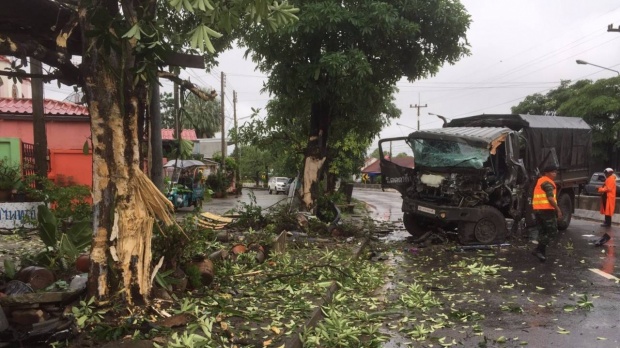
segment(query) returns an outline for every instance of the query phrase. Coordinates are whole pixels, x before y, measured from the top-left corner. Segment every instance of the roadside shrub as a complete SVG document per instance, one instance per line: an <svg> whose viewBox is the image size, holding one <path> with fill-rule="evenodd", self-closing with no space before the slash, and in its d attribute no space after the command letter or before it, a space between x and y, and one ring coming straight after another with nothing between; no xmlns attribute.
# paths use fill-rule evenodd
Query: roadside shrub
<svg viewBox="0 0 620 348"><path fill-rule="evenodd" d="M31 201L42 201L49 205L56 219L60 220L64 223L74 221L92 220L92 204L91 191L89 187L84 185L74 184L64 186L55 183L47 178L41 178L34 176L27 176L24 181L24 191ZM35 181L39 181L43 189L38 189L34 187ZM62 183L69 183L63 179Z"/></svg>
<svg viewBox="0 0 620 348"><path fill-rule="evenodd" d="M152 245L153 259L156 263L163 256L166 261L166 265L173 268L190 262L195 256L206 255L220 247L220 243L216 241L217 232L211 229L206 228L202 228L196 224L196 214L187 214L184 219L179 225L169 226L164 226L154 225Z"/></svg>

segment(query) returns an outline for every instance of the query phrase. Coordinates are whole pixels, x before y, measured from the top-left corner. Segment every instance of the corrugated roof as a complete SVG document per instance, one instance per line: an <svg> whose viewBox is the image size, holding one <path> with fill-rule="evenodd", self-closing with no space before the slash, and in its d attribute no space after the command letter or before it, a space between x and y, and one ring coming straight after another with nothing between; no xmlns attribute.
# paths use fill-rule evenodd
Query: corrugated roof
<svg viewBox="0 0 620 348"><path fill-rule="evenodd" d="M194 129L184 129L181 133L181 138L185 140L189 140L194 141L198 139L197 137ZM174 129L163 129L161 130L162 134L162 140L174 140L175 138L174 133Z"/></svg>
<svg viewBox="0 0 620 348"><path fill-rule="evenodd" d="M581 117L554 116L515 114L485 114L454 119L449 122L445 127L508 127L514 130L520 130L525 127L533 128L554 129L585 129L589 131L590 127Z"/></svg>
<svg viewBox="0 0 620 348"><path fill-rule="evenodd" d="M414 138L418 137L423 138L427 137L437 139L441 139L444 137L452 137L456 136L466 141L472 141L487 144L501 136L503 134L511 132L510 128L488 127L449 127L443 128L417 131L409 135Z"/></svg>
<svg viewBox="0 0 620 348"><path fill-rule="evenodd" d="M51 115L74 116L89 116L88 109L84 106L68 102L46 99L44 99L44 115ZM18 98L19 99L9 98L0 98L0 113L3 114L31 115L33 111L32 106L32 99Z"/></svg>

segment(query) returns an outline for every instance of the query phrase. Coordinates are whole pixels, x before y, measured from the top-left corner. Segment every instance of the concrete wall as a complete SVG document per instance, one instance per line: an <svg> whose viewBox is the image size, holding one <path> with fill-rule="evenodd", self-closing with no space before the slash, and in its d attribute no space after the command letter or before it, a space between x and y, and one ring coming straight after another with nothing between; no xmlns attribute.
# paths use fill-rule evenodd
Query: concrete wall
<svg viewBox="0 0 620 348"><path fill-rule="evenodd" d="M584 196L582 195L575 198L575 209L580 209L596 211L600 210L600 196ZM616 198L615 214L620 214L620 198Z"/></svg>

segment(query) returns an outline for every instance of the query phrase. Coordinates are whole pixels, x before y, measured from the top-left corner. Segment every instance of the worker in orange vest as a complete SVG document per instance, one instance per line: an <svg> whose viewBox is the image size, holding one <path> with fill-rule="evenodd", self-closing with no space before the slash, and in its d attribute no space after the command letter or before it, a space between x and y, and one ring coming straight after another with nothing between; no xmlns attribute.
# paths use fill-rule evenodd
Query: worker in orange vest
<svg viewBox="0 0 620 348"><path fill-rule="evenodd" d="M610 227L612 220L612 216L615 210L616 186L616 177L612 168L605 168L604 173L606 179L603 186L599 187L598 191L601 195L600 213L605 216L604 223L600 226L605 227Z"/></svg>
<svg viewBox="0 0 620 348"><path fill-rule="evenodd" d="M606 168L604 171L606 178L602 187L598 188L598 192L601 193L600 213L604 215L604 223L600 225L607 228L611 227L612 219L615 210L616 192L616 177L612 168ZM611 239L609 233L605 233L594 245L599 246L603 245Z"/></svg>
<svg viewBox="0 0 620 348"><path fill-rule="evenodd" d="M552 238L556 237L557 231L557 220L562 218L562 212L557 203L557 189L554 181L557 175L557 166L553 165L543 168L543 175L538 180L534 189L532 203L532 207L536 218L537 226L539 232L538 247L531 253L535 256L542 262L546 262L546 248Z"/></svg>

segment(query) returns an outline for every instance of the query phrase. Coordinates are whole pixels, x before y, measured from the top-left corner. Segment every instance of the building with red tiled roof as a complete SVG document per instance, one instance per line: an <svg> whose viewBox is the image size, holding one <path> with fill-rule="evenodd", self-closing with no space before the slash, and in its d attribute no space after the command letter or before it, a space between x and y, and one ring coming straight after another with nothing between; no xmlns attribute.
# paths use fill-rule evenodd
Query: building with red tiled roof
<svg viewBox="0 0 620 348"><path fill-rule="evenodd" d="M372 182L374 182L374 178L379 175L381 175L380 161L376 160L369 165L361 169L361 173L368 175ZM402 157L393 157L390 161L400 166L410 168L414 168L415 164L414 157L406 156Z"/></svg>
<svg viewBox="0 0 620 348"><path fill-rule="evenodd" d="M90 143L90 119L87 107L72 103L54 100L44 99L44 114L48 148L50 153L50 170L48 177L53 180L71 182L90 186L92 182L92 155L83 153L84 143ZM32 99L18 98L0 98L0 138L19 139L22 163L26 160L26 144L34 144L33 113Z"/></svg>
<svg viewBox="0 0 620 348"><path fill-rule="evenodd" d="M46 99L44 101L44 115L46 122L48 149L82 149L84 142L90 138L90 119L87 108L83 106L71 103ZM22 142L29 143L34 143L32 119L32 99L24 99L0 98L0 137L11 137L20 138Z"/></svg>
<svg viewBox="0 0 620 348"><path fill-rule="evenodd" d="M194 129L183 129L181 132L181 138L185 140L196 141L198 140L196 133ZM174 129L163 129L161 130L162 134L162 140L174 140L175 138L174 133Z"/></svg>

